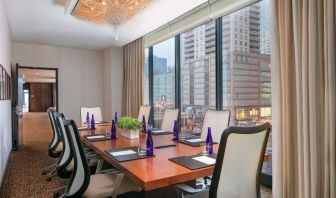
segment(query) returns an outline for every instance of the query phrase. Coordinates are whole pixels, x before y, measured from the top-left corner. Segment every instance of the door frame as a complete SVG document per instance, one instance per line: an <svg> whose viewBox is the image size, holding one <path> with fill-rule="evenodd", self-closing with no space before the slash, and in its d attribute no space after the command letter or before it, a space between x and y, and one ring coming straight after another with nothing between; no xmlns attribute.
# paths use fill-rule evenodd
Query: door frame
<svg viewBox="0 0 336 198"><path fill-rule="evenodd" d="M58 83L58 68L54 67L45 67L29 66L22 66L18 65L18 70L21 69L32 69L47 70L54 70L56 73L56 111L60 110L59 109L59 99L58 95L59 97L58 91L59 93L58 86L59 88Z"/></svg>
<svg viewBox="0 0 336 198"><path fill-rule="evenodd" d="M11 76L12 82L11 87L12 99L11 104L12 102L12 149L15 150L19 150L24 142L20 142L20 131L23 130L22 117L22 112L19 112L17 108L16 108L18 104L18 91L19 69L25 69L23 68L30 69L38 69L51 70L55 70L56 74L56 111L58 111L59 107L59 102L58 91L59 93L58 84L58 68L50 67L45 67L25 66L20 66L18 62L15 65L11 67Z"/></svg>

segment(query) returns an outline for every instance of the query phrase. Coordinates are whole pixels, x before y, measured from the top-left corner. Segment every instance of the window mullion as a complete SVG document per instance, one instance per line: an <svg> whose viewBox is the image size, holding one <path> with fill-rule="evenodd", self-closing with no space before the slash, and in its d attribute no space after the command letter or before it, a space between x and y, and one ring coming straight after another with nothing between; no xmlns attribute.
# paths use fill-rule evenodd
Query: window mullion
<svg viewBox="0 0 336 198"><path fill-rule="evenodd" d="M216 18L216 44L215 42L216 50L216 109L218 110L222 110L223 108L223 76L222 72L223 68L222 67L222 18L218 18L217 20Z"/></svg>

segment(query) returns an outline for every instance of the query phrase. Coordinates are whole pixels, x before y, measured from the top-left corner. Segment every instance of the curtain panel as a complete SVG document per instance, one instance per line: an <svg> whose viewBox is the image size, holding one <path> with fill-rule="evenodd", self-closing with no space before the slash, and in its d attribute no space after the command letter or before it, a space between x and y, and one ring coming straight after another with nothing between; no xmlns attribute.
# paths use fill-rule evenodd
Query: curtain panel
<svg viewBox="0 0 336 198"><path fill-rule="evenodd" d="M122 110L122 114L126 116L137 117L138 115L139 109L142 104L143 94L143 82L144 60L144 45L143 38L140 38L128 44L123 47L123 62L124 66L123 85L123 93Z"/></svg>
<svg viewBox="0 0 336 198"><path fill-rule="evenodd" d="M336 54L335 47L335 27L336 19L335 12L336 8L335 0L271 0L270 9L272 49L272 110L273 174L273 197L278 198L288 197L299 198L331 198L336 197L335 149L336 145L335 126L336 121L335 94L335 75L335 58Z"/></svg>

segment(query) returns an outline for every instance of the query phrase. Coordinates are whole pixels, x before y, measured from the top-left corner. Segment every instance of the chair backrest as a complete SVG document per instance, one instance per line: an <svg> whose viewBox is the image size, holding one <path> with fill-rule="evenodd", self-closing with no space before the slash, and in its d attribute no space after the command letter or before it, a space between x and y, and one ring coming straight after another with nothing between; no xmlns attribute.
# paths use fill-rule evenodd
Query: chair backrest
<svg viewBox="0 0 336 198"><path fill-rule="evenodd" d="M81 107L81 120L82 124L86 122L86 118L87 114L88 111L90 115L90 120L91 118L92 113L94 115L94 119L97 123L98 122L102 121L102 118L101 107Z"/></svg>
<svg viewBox="0 0 336 198"><path fill-rule="evenodd" d="M56 123L58 127L60 130L63 141L63 150L60 157L56 170L57 168L57 174L62 177L63 175L61 174L65 174L66 170L66 168L70 163L73 158L73 154L71 151L71 149L69 139L66 133L66 131L64 125L65 116L61 113L60 112L57 116L56 114Z"/></svg>
<svg viewBox="0 0 336 198"><path fill-rule="evenodd" d="M71 149L73 153L74 159L74 168L72 172L68 186L66 190L65 197L81 197L82 194L84 194L89 184L90 180L90 173L85 153L80 137L78 129L76 123L72 120L65 120L64 124L66 131L70 144Z"/></svg>
<svg viewBox="0 0 336 198"><path fill-rule="evenodd" d="M211 131L212 137L215 142L219 142L222 134L225 128L226 129L228 127L230 120L230 111L228 110L216 111L218 110L207 110L205 113L202 130L201 133L201 138L204 139L208 136L207 135L208 127L211 127Z"/></svg>
<svg viewBox="0 0 336 198"><path fill-rule="evenodd" d="M261 125L252 127L229 127L223 132L220 143L210 189L209 198L222 197L239 198L243 197L256 198L260 198L260 187L259 180L266 147L270 131L270 123L266 123Z"/></svg>
<svg viewBox="0 0 336 198"><path fill-rule="evenodd" d="M161 129L164 130L169 131L173 131L174 125L174 121L178 119L178 117L179 109L166 109L165 111L161 125Z"/></svg>
<svg viewBox="0 0 336 198"><path fill-rule="evenodd" d="M143 116L145 116L146 123L149 123L149 118L151 107L147 105L145 106L141 106L139 110L138 119L141 123Z"/></svg>
<svg viewBox="0 0 336 198"><path fill-rule="evenodd" d="M48 155L52 157L56 157L60 156L61 153L56 153L54 152L56 148L61 141L60 133L55 121L55 114L58 113L54 110L50 108L47 111L51 124L52 128L53 136L52 134L52 139L48 147Z"/></svg>

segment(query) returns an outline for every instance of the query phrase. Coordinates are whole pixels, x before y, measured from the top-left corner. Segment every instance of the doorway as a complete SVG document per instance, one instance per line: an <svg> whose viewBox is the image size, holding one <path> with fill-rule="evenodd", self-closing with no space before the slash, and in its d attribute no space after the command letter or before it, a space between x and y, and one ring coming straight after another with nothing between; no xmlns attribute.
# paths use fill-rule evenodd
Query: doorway
<svg viewBox="0 0 336 198"><path fill-rule="evenodd" d="M41 115L45 116L48 108L54 108L57 112L58 108L58 70L57 68L21 66L17 63L16 66L12 68L12 84L13 82L12 91L12 132L13 150L17 150L21 149L24 144L25 135L24 124L23 120L24 116L32 117L36 116ZM45 112L43 113L37 113L39 112ZM33 115L27 115L29 114L35 114Z"/></svg>
<svg viewBox="0 0 336 198"><path fill-rule="evenodd" d="M20 67L19 70L19 77L21 77L23 82L23 95L23 112L46 112L48 108L57 108L57 69L48 69Z"/></svg>

